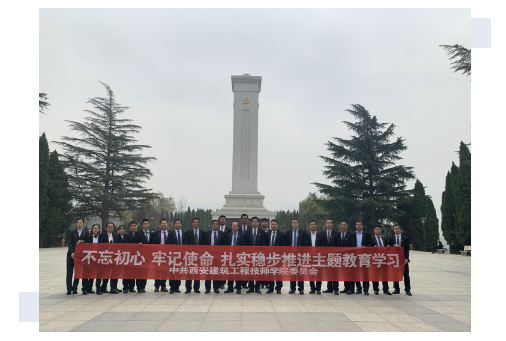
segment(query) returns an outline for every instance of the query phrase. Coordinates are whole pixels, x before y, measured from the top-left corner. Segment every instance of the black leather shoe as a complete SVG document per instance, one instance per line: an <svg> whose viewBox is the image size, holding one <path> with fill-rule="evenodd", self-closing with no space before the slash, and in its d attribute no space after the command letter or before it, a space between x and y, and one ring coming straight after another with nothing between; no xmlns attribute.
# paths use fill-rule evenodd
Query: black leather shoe
<svg viewBox="0 0 506 341"><path fill-rule="evenodd" d="M319 290L317 290L317 294L320 295L321 295L321 291Z"/></svg>
<svg viewBox="0 0 506 341"><path fill-rule="evenodd" d="M303 290L299 290L299 294L302 295L304 295L304 291Z"/></svg>
<svg viewBox="0 0 506 341"><path fill-rule="evenodd" d="M382 292L387 295L391 295L393 294L389 291L387 290Z"/></svg>
<svg viewBox="0 0 506 341"><path fill-rule="evenodd" d="M368 291L364 291L364 295L368 296L369 294L369 292Z"/></svg>
<svg viewBox="0 0 506 341"><path fill-rule="evenodd" d="M334 291L334 295L339 295L339 291Z"/></svg>
<svg viewBox="0 0 506 341"><path fill-rule="evenodd" d="M186 290L185 293L186 294L190 293L192 291L190 290Z"/></svg>
<svg viewBox="0 0 506 341"><path fill-rule="evenodd" d="M395 290L391 293L394 294L400 294L400 290Z"/></svg>
<svg viewBox="0 0 506 341"><path fill-rule="evenodd" d="M225 289L225 285L223 283L221 286L220 284L220 289Z"/></svg>
<svg viewBox="0 0 506 341"><path fill-rule="evenodd" d="M289 292L289 294L294 294L295 292L295 290L291 289Z"/></svg>
<svg viewBox="0 0 506 341"><path fill-rule="evenodd" d="M227 293L232 293L233 291L233 289L229 288L223 292L226 294Z"/></svg>
<svg viewBox="0 0 506 341"><path fill-rule="evenodd" d="M214 293L219 294L220 292L217 288L216 290L215 288Z"/></svg>
<svg viewBox="0 0 506 341"><path fill-rule="evenodd" d="M72 292L71 291L67 291L67 295L71 295Z"/></svg>
<svg viewBox="0 0 506 341"><path fill-rule="evenodd" d="M136 292L136 290L134 289L130 289L127 291L132 292Z"/></svg>
<svg viewBox="0 0 506 341"><path fill-rule="evenodd" d="M241 294L241 289L237 289L236 294Z"/></svg>
<svg viewBox="0 0 506 341"><path fill-rule="evenodd" d="M322 292L324 293L331 293L334 291L332 289L328 289L324 291Z"/></svg>
<svg viewBox="0 0 506 341"><path fill-rule="evenodd" d="M124 287L123 292L124 293L126 293L124 294L128 293L128 289L125 289Z"/></svg>
<svg viewBox="0 0 506 341"><path fill-rule="evenodd" d="M261 294L261 290L260 289L256 289L255 291L257 294Z"/></svg>
<svg viewBox="0 0 506 341"><path fill-rule="evenodd" d="M205 292L205 294L209 294L210 293L210 289L206 289Z"/></svg>
<svg viewBox="0 0 506 341"><path fill-rule="evenodd" d="M374 295L379 295L379 291L378 290L374 290Z"/></svg>
<svg viewBox="0 0 506 341"><path fill-rule="evenodd" d="M172 289L170 289L169 292L169 294L174 294L174 290Z"/></svg>
<svg viewBox="0 0 506 341"><path fill-rule="evenodd" d="M315 294L316 291L313 289L312 288L309 292L309 294Z"/></svg>
<svg viewBox="0 0 506 341"><path fill-rule="evenodd" d="M354 291L350 290L346 292L347 295L351 295L355 294Z"/></svg>
<svg viewBox="0 0 506 341"><path fill-rule="evenodd" d="M358 290L357 289L356 294L362 294L362 290Z"/></svg>
<svg viewBox="0 0 506 341"><path fill-rule="evenodd" d="M83 290L82 293L83 295L87 295L87 291L85 290Z"/></svg>
<svg viewBox="0 0 506 341"><path fill-rule="evenodd" d="M181 293L181 290L177 289L172 290L177 293Z"/></svg>
<svg viewBox="0 0 506 341"><path fill-rule="evenodd" d="M268 289L266 293L269 294L274 292L272 291L274 290L270 289L269 290Z"/></svg>
<svg viewBox="0 0 506 341"><path fill-rule="evenodd" d="M96 294L98 295L102 295L102 293L100 289L97 289Z"/></svg>
<svg viewBox="0 0 506 341"><path fill-rule="evenodd" d="M339 292L341 293L347 293L348 290L344 289Z"/></svg>
<svg viewBox="0 0 506 341"><path fill-rule="evenodd" d="M406 295L411 296L412 296L412 293L410 291L406 291Z"/></svg>
<svg viewBox="0 0 506 341"><path fill-rule="evenodd" d="M200 290L196 289L198 290L194 289L194 293L200 293Z"/></svg>
<svg viewBox="0 0 506 341"><path fill-rule="evenodd" d="M252 293L255 291L251 288L247 290L246 293Z"/></svg>
<svg viewBox="0 0 506 341"><path fill-rule="evenodd" d="M95 294L95 291L91 290L90 291L86 291L91 294Z"/></svg>
<svg viewBox="0 0 506 341"><path fill-rule="evenodd" d="M277 295L278 294L281 294L281 290L276 290Z"/></svg>
<svg viewBox="0 0 506 341"><path fill-rule="evenodd" d="M73 289L72 294L77 294L77 289Z"/></svg>
<svg viewBox="0 0 506 341"><path fill-rule="evenodd" d="M113 289L111 289L110 293L113 294L119 294L119 291L115 288Z"/></svg>
<svg viewBox="0 0 506 341"><path fill-rule="evenodd" d="M110 291L106 290L108 289L104 287L100 287L102 288L100 289L102 293L110 293Z"/></svg>

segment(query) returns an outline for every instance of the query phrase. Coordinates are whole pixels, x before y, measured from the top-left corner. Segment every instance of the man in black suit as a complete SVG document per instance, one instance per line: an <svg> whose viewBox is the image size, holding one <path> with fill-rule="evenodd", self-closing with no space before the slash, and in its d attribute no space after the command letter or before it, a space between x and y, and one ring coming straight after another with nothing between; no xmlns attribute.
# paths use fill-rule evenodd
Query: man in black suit
<svg viewBox="0 0 506 341"><path fill-rule="evenodd" d="M118 225L118 233L114 238L114 243L128 243L128 239L126 236L126 228L124 225L120 225L119 227ZM118 279L111 279L111 293L116 294L120 292L117 287ZM126 287L125 281L126 280L122 279L123 291L123 293Z"/></svg>
<svg viewBox="0 0 506 341"><path fill-rule="evenodd" d="M245 214L245 213L241 215L241 225L239 226L239 230L243 235L245 239L245 245L249 245L249 241L248 239L249 235L248 232L251 228L251 227L248 223L249 218L247 214ZM242 284L243 288L248 288L248 281L240 281L238 282Z"/></svg>
<svg viewBox="0 0 506 341"><path fill-rule="evenodd" d="M435 253L437 249L443 249L443 245L439 238L438 237L436 245L433 248L432 254L434 254Z"/></svg>
<svg viewBox="0 0 506 341"><path fill-rule="evenodd" d="M205 231L201 231L199 228L200 222L200 218L193 218L192 223L192 230L186 231L183 238L183 244L188 245L204 245L203 240ZM193 285L193 289L195 293L200 293L200 280L195 280ZM185 293L187 294L191 292L192 286L192 280L186 280L185 283L186 290Z"/></svg>
<svg viewBox="0 0 506 341"><path fill-rule="evenodd" d="M150 227L150 223L148 219L143 219L141 223L142 229L140 232L138 232L140 240L139 244L149 244L151 239L152 233L149 229ZM136 280L137 288L137 292L140 293L146 293L146 292L145 288L147 283L147 279L138 279Z"/></svg>
<svg viewBox="0 0 506 341"><path fill-rule="evenodd" d="M321 240L322 246L329 247L338 247L338 233L333 228L334 224L332 218L326 218L326 229L323 236ZM323 293L334 293L335 295L339 295L339 281L327 281L327 289Z"/></svg>
<svg viewBox="0 0 506 341"><path fill-rule="evenodd" d="M222 215L218 217L219 223L219 231L226 233L230 233L231 232L231 228L227 226L226 225L226 216L224 215Z"/></svg>
<svg viewBox="0 0 506 341"><path fill-rule="evenodd" d="M321 246L322 246L322 241L323 233L316 230L317 228L317 223L314 219L309 222L309 227L310 231L309 234L310 246L314 247ZM310 286L310 290L309 294L314 294L315 292L319 295L321 295L321 288L322 282L320 281L316 281L316 285L315 286L315 281L311 281L309 282Z"/></svg>
<svg viewBox="0 0 506 341"><path fill-rule="evenodd" d="M382 228L381 224L376 224L374 228L374 236L372 239L372 246L381 247L388 246L388 242L381 236L382 232ZM389 290L388 281L382 281L383 294L392 295L390 291ZM373 290L375 295L379 295L379 282L372 282L373 284Z"/></svg>
<svg viewBox="0 0 506 341"><path fill-rule="evenodd" d="M338 237L338 247L356 247L355 235L348 230L348 226L347 222L343 221L340 223L341 231ZM339 293L345 293L348 295L354 294L356 292L354 291L355 283L352 281L344 282L344 289Z"/></svg>
<svg viewBox="0 0 506 341"><path fill-rule="evenodd" d="M249 246L263 246L265 238L265 232L259 226L259 219L256 217L251 217L251 227L247 233L247 241ZM253 281L249 281L248 285L248 289L245 293L250 293L255 292L261 295L260 285L262 281L256 281L256 283Z"/></svg>
<svg viewBox="0 0 506 341"><path fill-rule="evenodd" d="M299 228L299 219L292 219L292 230L286 233L286 241L285 246L309 246L310 244L307 233ZM298 281L297 284L300 295L304 295L304 281ZM294 294L296 287L296 281L290 281L290 289L289 294Z"/></svg>
<svg viewBox="0 0 506 341"><path fill-rule="evenodd" d="M77 294L77 288L79 284L79 279L75 277L72 282L72 278L74 274L74 260L73 262L75 248L78 240L83 240L87 234L82 228L84 223L82 219L78 218L75 223L76 223L76 229L69 232L68 243L68 248L66 264L67 271L66 280L67 291L67 295L73 294Z"/></svg>
<svg viewBox="0 0 506 341"><path fill-rule="evenodd" d="M363 227L363 223L360 219L356 224L355 238L357 247L368 247L372 246L371 234L364 232ZM364 295L369 295L369 281L362 281L363 287ZM362 294L362 286L360 281L355 282L356 286L356 294Z"/></svg>
<svg viewBox="0 0 506 341"><path fill-rule="evenodd" d="M106 231L107 232L103 233L104 237L104 241L102 242L109 243L114 243L114 237L113 235L114 225L111 221L106 224ZM103 279L100 288L97 287L97 294L100 289L101 294L102 293L109 293L108 289L107 291L107 286L109 282L109 279ZM119 293L114 291L111 286L111 293L115 294ZM97 284L98 286L98 278L97 280ZM112 286L112 282L111 280L111 284Z"/></svg>
<svg viewBox="0 0 506 341"><path fill-rule="evenodd" d="M265 245L270 246L284 246L286 237L282 231L278 231L278 222L275 218L271 222L271 229L266 233L265 240ZM283 281L276 281L276 285L274 288L274 281L265 281L268 288L267 294L272 293L275 287L277 294L281 294L281 289L283 285Z"/></svg>
<svg viewBox="0 0 506 341"><path fill-rule="evenodd" d="M136 244L142 244L142 240L146 240L140 236L142 236L142 234L138 233L137 230L138 225L136 221L131 221L129 224L129 228L130 232L129 232L125 235L127 239L127 243ZM124 283L126 287L124 285L123 292L123 293L134 292L136 292L135 287L135 279L124 279ZM137 284L139 288L139 280L137 280Z"/></svg>
<svg viewBox="0 0 506 341"><path fill-rule="evenodd" d="M175 219L174 222L174 231L172 231L172 244L179 245L183 245L184 235L182 229L182 221L179 219ZM169 294L173 294L175 292L179 293L181 292L179 288L181 284L181 280L170 280L169 278L169 288L170 286ZM170 239L169 242L170 244Z"/></svg>
<svg viewBox="0 0 506 341"><path fill-rule="evenodd" d="M205 232L204 236L204 240L203 244L212 246L217 245L222 245L225 241L222 239L226 237L226 233L219 230L219 220L212 220L212 230ZM212 283L213 289L215 293L219 294L219 289L222 281L217 280L213 280ZM211 280L205 280L205 294L210 293L211 287Z"/></svg>
<svg viewBox="0 0 506 341"><path fill-rule="evenodd" d="M149 243L159 245L168 245L173 243L172 236L168 230L168 223L167 219L161 219L159 224L160 230L152 233L150 237ZM154 281L154 292L159 292L161 287L161 292L168 292L166 285L166 279L158 279Z"/></svg>
<svg viewBox="0 0 506 341"><path fill-rule="evenodd" d="M261 226L262 230L266 233L270 231L269 228L269 220L266 218L262 218L261 221ZM260 281L261 285L261 287L259 288L263 289L268 286L268 282L266 281ZM269 245L268 241L268 239L266 243L264 240L264 245Z"/></svg>
<svg viewBox="0 0 506 341"><path fill-rule="evenodd" d="M409 243L409 238L401 234L402 230L400 224L394 224L393 228L394 230L394 236L390 237L389 241L389 245L395 247L403 247L404 249L405 264L404 277L404 283L405 291L407 295L412 296L410 289L409 264L409 252L410 248ZM393 282L394 289L393 294L400 294L399 282Z"/></svg>
<svg viewBox="0 0 506 341"><path fill-rule="evenodd" d="M237 222L233 222L231 227L232 233L226 234L223 240L226 241L226 245L236 246L247 245L245 236L239 231L239 226ZM229 293L233 292L233 288L234 282L233 280L228 280L227 285L227 289L223 293ZM236 287L236 294L241 294L241 288L243 285L242 281L235 281Z"/></svg>

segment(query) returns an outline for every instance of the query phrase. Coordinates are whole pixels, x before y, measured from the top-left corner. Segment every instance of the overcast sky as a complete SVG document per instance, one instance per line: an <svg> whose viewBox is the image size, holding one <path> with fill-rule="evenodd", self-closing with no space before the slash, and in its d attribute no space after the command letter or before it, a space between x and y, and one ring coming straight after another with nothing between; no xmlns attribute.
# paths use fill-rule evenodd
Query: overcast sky
<svg viewBox="0 0 506 341"><path fill-rule="evenodd" d="M83 120L88 98L106 95L100 81L107 83L115 93L117 102L130 107L123 115L144 128L137 136L140 143L153 146L143 154L158 158L148 165L154 175L147 186L177 200L184 196L192 208L198 207L216 209L225 204L224 195L231 191L233 102L231 75L249 74L263 77L259 100L259 164L258 189L265 197L264 206L270 210L298 209L298 203L317 188L311 182L329 182L322 174L324 164L318 156L329 155L324 144L333 137L349 138L350 133L341 121L354 119L345 110L351 108L350 104L361 104L380 121L395 124L395 136L402 136L408 148L402 155L401 164L414 167L415 176L426 186L426 193L432 197L439 219L442 193L446 174L454 160L458 165L459 142L471 143L471 78L451 71L447 55L438 44L460 44L470 48L470 9L184 9L42 9L40 13L40 72L39 91L47 93L51 106L46 115L39 115L39 133L46 132L52 150L58 148L54 142L71 133L65 120Z"/></svg>

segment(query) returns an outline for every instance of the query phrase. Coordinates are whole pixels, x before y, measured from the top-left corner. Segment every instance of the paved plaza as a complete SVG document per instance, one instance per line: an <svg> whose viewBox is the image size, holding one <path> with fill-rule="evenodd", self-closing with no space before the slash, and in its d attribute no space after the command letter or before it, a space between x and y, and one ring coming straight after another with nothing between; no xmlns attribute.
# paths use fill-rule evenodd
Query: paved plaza
<svg viewBox="0 0 506 341"><path fill-rule="evenodd" d="M154 280L148 280L145 293L81 295L81 283L77 295L66 295L66 258L67 248L52 248L39 250L39 332L140 331L174 332L179 331L224 332L228 331L259 332L291 331L304 332L339 332L364 331L407 332L440 331L456 332L471 331L471 257L425 253L410 250L410 268L412 291L411 297L404 294L401 281L401 295L382 295L380 283L380 295L374 295L371 287L369 296L357 295L309 294L309 283L305 282L305 295L288 295L289 283L285 281L281 295L261 293L223 294L204 294L204 281L201 282L201 293L184 294L184 281L182 281L182 293L170 294L162 292L154 293ZM321 288L326 289L326 281ZM389 291L393 291L392 282Z"/></svg>

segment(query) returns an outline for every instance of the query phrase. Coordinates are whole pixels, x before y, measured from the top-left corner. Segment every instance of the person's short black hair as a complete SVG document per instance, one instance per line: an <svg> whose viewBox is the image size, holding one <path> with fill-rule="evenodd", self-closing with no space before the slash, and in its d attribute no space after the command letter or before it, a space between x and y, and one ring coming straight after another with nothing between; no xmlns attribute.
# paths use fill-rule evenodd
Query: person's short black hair
<svg viewBox="0 0 506 341"><path fill-rule="evenodd" d="M326 218L326 221L330 220L330 221L334 222L332 218Z"/></svg>
<svg viewBox="0 0 506 341"><path fill-rule="evenodd" d="M146 218L142 220L141 224L143 224L146 220L149 224L149 219Z"/></svg>
<svg viewBox="0 0 506 341"><path fill-rule="evenodd" d="M224 215L220 215L218 219L225 218L226 220L226 216Z"/></svg>
<svg viewBox="0 0 506 341"><path fill-rule="evenodd" d="M192 223L196 220L198 220L200 223L200 219L197 217L196 217L192 219Z"/></svg>
<svg viewBox="0 0 506 341"><path fill-rule="evenodd" d="M163 217L160 221L160 225L162 221L166 221L168 224L168 220L164 218Z"/></svg>
<svg viewBox="0 0 506 341"><path fill-rule="evenodd" d="M137 225L139 224L135 221L133 220L129 223L129 227L135 224L136 225Z"/></svg>
<svg viewBox="0 0 506 341"><path fill-rule="evenodd" d="M382 225L378 223L379 224L375 224L374 228L378 227L381 228L382 228Z"/></svg>
<svg viewBox="0 0 506 341"><path fill-rule="evenodd" d="M300 223L299 220L300 219L294 218L291 220L293 222L295 220Z"/></svg>
<svg viewBox="0 0 506 341"><path fill-rule="evenodd" d="M119 225L118 227L118 231L119 230L122 228L126 230L126 227L123 225Z"/></svg>
<svg viewBox="0 0 506 341"><path fill-rule="evenodd" d="M312 221L313 222L316 224L317 224L316 220L310 220L309 223L310 225Z"/></svg>
<svg viewBox="0 0 506 341"><path fill-rule="evenodd" d="M219 221L215 219L211 221L213 222L212 223L216 222L219 223Z"/></svg>
<svg viewBox="0 0 506 341"><path fill-rule="evenodd" d="M361 220L357 220L356 223L359 223L363 224L363 221Z"/></svg>
<svg viewBox="0 0 506 341"><path fill-rule="evenodd" d="M177 221L181 222L182 225L182 220L178 218L174 220L174 225Z"/></svg>
<svg viewBox="0 0 506 341"><path fill-rule="evenodd" d="M106 228L111 224L112 224L114 228L114 223L112 222L107 222L106 227Z"/></svg>
<svg viewBox="0 0 506 341"><path fill-rule="evenodd" d="M343 220L340 222L343 223L343 222L347 224L348 225L347 221Z"/></svg>
<svg viewBox="0 0 506 341"><path fill-rule="evenodd" d="M400 226L398 227L402 229L401 225L397 223L396 222L393 226L393 228L396 226Z"/></svg>
<svg viewBox="0 0 506 341"><path fill-rule="evenodd" d="M271 223L274 222L278 223L279 225L279 223L277 219L273 219L272 218Z"/></svg>
<svg viewBox="0 0 506 341"><path fill-rule="evenodd" d="M248 215L244 213L241 215L241 220L243 217L244 215L247 219L248 217Z"/></svg>
<svg viewBox="0 0 506 341"><path fill-rule="evenodd" d="M94 226L98 226L100 231L101 228L100 224L96 223L94 225L93 223L91 230L93 230Z"/></svg>
<svg viewBox="0 0 506 341"><path fill-rule="evenodd" d="M261 221L262 222L266 221L266 222L270 221L266 218L262 218Z"/></svg>
<svg viewBox="0 0 506 341"><path fill-rule="evenodd" d="M80 219L84 224L84 222L82 218L77 218L75 222L77 223Z"/></svg>
<svg viewBox="0 0 506 341"><path fill-rule="evenodd" d="M256 217L252 217L251 219L251 223L254 219L257 220L257 222L259 222L259 218L255 216Z"/></svg>

